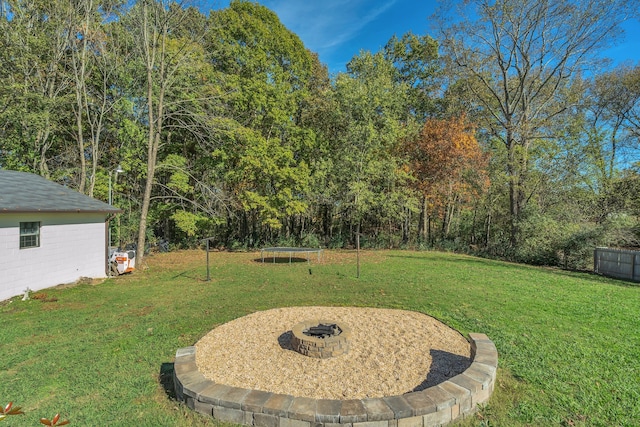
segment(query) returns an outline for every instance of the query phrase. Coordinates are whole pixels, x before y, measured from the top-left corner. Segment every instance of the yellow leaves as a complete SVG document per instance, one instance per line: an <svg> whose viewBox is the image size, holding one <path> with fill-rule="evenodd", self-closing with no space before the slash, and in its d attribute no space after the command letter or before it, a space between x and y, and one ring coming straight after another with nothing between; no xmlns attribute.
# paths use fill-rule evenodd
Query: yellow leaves
<svg viewBox="0 0 640 427"><path fill-rule="evenodd" d="M204 218L200 216L186 211L175 211L171 216L171 217L175 223L177 228L184 232L190 237L195 236L198 231L198 222Z"/></svg>
<svg viewBox="0 0 640 427"><path fill-rule="evenodd" d="M257 212L262 220L262 224L275 229L279 229L283 226L280 221L284 216L291 216L305 212L308 207L307 203L294 197L292 193L291 189L285 188L278 193L269 195L262 195L255 191L245 190L241 192L238 196L241 201L244 210Z"/></svg>
<svg viewBox="0 0 640 427"><path fill-rule="evenodd" d="M181 38L166 38L166 50L173 55L183 63L182 65L192 65L198 63L205 64L205 55L204 48L201 44L189 39L183 37Z"/></svg>
<svg viewBox="0 0 640 427"><path fill-rule="evenodd" d="M157 168L158 171L166 170L170 170L171 174L167 183L167 187L179 193L186 194L191 193L193 189L190 182L190 178L187 172L187 161L184 157L174 154L169 154Z"/></svg>

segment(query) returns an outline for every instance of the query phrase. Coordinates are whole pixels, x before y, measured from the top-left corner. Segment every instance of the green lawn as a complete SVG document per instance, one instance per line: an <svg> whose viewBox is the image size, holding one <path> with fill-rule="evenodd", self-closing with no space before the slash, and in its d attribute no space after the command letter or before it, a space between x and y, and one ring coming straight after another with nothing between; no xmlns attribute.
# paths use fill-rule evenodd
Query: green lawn
<svg viewBox="0 0 640 427"><path fill-rule="evenodd" d="M355 253L326 251L324 262L301 263L259 263L259 253L210 253L212 281L206 282L205 252L193 251L148 256L148 269L100 283L41 291L41 299L0 303L0 406L12 401L23 408L27 414L7 418L0 426L36 426L40 417L52 418L58 412L74 426L196 426L216 424L172 401L164 390L176 349L191 345L217 325L252 312L281 306L318 305L387 307L421 311L433 316L464 333L485 332L495 343L499 352L498 383L489 405L461 425L532 426L640 426L640 286L590 275L524 266L458 255L429 252L391 251L363 253L360 278L356 280Z"/></svg>

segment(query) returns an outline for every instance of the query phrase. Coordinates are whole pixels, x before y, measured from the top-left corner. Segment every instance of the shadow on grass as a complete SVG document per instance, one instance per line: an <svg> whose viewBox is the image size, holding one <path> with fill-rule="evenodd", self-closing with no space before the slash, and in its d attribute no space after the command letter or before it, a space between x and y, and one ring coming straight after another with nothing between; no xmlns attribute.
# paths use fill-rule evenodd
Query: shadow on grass
<svg viewBox="0 0 640 427"><path fill-rule="evenodd" d="M170 363L162 363L159 374L159 381L168 397L173 400L176 400L175 388L174 385L174 363Z"/></svg>
<svg viewBox="0 0 640 427"><path fill-rule="evenodd" d="M629 279L605 276L588 269L579 269L563 268L559 266L550 266L527 264L514 261L486 258L479 255L470 254L444 253L447 257L438 258L438 261L450 262L454 263L461 262L492 267L504 267L522 269L533 269L557 275L583 280L587 278L609 285L621 287L631 287L640 288L640 282L635 282ZM426 263L435 261L430 258L424 257L418 254L410 254L396 255L398 254L386 255L390 258L394 258L414 260L419 260Z"/></svg>
<svg viewBox="0 0 640 427"><path fill-rule="evenodd" d="M613 276L606 276L602 274L592 271L570 270L564 270L558 269L557 272L562 275L578 279L584 279L584 275L588 275L590 279L603 284L627 288L640 288L640 282L635 282L629 279L612 277Z"/></svg>
<svg viewBox="0 0 640 427"><path fill-rule="evenodd" d="M432 360L431 366L424 381L413 389L412 391L420 391L441 383L465 371L470 366L471 362L470 358L463 356L440 350L435 350L431 349L430 353Z"/></svg>
<svg viewBox="0 0 640 427"><path fill-rule="evenodd" d="M263 259L265 264L283 264L307 262L309 261L305 258L299 257L292 257L290 260L289 257L281 256L283 257L275 257L255 258L253 261L257 263L263 263Z"/></svg>
<svg viewBox="0 0 640 427"><path fill-rule="evenodd" d="M391 254L386 256L389 258L394 258L415 260L419 260L427 263L436 261L439 262L464 262L480 264L494 266L515 265L529 267L533 267L524 264L520 264L513 262L484 258L477 255L469 254L464 254L444 252L429 252L432 254L436 254L437 256L433 258L429 258L421 255L422 253L414 254L401 255Z"/></svg>
<svg viewBox="0 0 640 427"><path fill-rule="evenodd" d="M187 278L192 280L201 281L203 282L206 281L206 277L202 277L199 273L196 272L196 270L188 270L179 273L172 277L172 279L183 278Z"/></svg>

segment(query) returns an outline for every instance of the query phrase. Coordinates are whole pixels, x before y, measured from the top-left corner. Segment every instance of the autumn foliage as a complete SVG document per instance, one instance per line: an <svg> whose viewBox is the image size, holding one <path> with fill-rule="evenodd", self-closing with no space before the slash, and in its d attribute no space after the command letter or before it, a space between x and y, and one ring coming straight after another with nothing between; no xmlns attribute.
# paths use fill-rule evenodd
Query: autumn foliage
<svg viewBox="0 0 640 427"><path fill-rule="evenodd" d="M462 209L487 188L489 184L487 171L488 157L482 150L475 136L475 130L472 124L463 116L444 119L428 119L418 137L405 143L404 149L409 161L409 171L415 179L414 186L423 196L426 202L425 207L430 215L442 218L444 231L448 228L449 221L456 209Z"/></svg>
<svg viewBox="0 0 640 427"><path fill-rule="evenodd" d="M24 414L24 413L19 406L13 406L13 402L9 402L4 408L0 406L0 421L4 420L7 416L12 415L19 415Z"/></svg>
<svg viewBox="0 0 640 427"><path fill-rule="evenodd" d="M60 414L56 414L53 418L54 419L50 420L46 418L42 418L40 419L40 423L44 425L53 427L56 426L61 426L69 424L69 421L67 420L60 421Z"/></svg>
<svg viewBox="0 0 640 427"><path fill-rule="evenodd" d="M17 406L13 406L13 402L9 402L4 408L0 407L0 421L2 421L11 415L25 415L21 407ZM44 418L40 418L40 423L44 425L53 427L62 426L69 424L69 420L61 420L60 414L56 414L51 420Z"/></svg>

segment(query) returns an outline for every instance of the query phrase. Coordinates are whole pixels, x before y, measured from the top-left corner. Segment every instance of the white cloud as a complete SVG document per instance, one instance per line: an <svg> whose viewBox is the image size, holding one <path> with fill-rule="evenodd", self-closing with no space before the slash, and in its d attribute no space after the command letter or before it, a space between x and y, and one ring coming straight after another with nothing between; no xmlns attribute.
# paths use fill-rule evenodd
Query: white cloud
<svg viewBox="0 0 640 427"><path fill-rule="evenodd" d="M313 52L319 54L321 61L328 65L330 70L340 70L362 48L367 48L361 43L371 35L366 35L388 24L389 18L384 19L384 15L393 7L406 0L252 0L264 5L277 14L281 22L291 31L300 37L306 47ZM196 0L204 2L210 9L218 9L228 7L230 0Z"/></svg>
<svg viewBox="0 0 640 427"><path fill-rule="evenodd" d="M322 1L312 0L264 0L263 3L277 14L284 25L299 36L310 50L319 53L322 57L330 55L342 45L355 37L370 23L376 19L395 4L398 0L390 0L375 3L370 0L326 0Z"/></svg>

